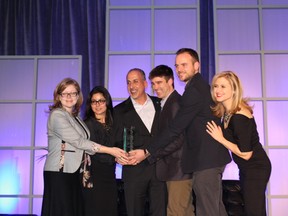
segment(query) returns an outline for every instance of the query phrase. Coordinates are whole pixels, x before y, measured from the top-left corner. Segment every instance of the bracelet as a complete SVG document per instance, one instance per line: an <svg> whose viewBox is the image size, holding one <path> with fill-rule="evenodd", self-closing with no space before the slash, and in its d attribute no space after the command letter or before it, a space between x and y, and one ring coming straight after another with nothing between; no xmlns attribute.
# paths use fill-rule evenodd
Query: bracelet
<svg viewBox="0 0 288 216"><path fill-rule="evenodd" d="M101 145L99 144L93 144L93 151L95 152L99 152L101 147Z"/></svg>

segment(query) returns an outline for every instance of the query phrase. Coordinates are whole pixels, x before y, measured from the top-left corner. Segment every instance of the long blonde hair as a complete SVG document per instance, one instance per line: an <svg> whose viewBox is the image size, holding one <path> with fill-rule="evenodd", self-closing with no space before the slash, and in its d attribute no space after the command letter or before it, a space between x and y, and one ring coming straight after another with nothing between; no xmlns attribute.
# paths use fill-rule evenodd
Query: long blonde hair
<svg viewBox="0 0 288 216"><path fill-rule="evenodd" d="M231 86L233 94L233 97L231 109L231 110L228 111L233 114L242 109L239 107L242 107L247 108L251 113L252 115L253 113L253 109L248 103L249 100L247 98L243 98L243 90L241 82L239 78L234 72L230 71L224 71L215 75L212 80L211 87L211 94L212 98L216 105L211 107L213 114L218 117L222 117L224 114L225 110L223 104L216 101L216 99L213 93L213 91L215 84L216 80L220 78L224 78L228 81Z"/></svg>

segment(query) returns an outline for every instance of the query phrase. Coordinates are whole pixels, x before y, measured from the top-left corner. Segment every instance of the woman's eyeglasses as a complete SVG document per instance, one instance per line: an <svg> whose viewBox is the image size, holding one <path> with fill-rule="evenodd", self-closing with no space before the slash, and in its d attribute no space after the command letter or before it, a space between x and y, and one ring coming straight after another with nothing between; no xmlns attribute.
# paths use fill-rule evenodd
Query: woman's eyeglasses
<svg viewBox="0 0 288 216"><path fill-rule="evenodd" d="M101 99L97 100L91 100L91 104L94 105L98 104L99 105L103 105L107 102L106 101L105 99Z"/></svg>
<svg viewBox="0 0 288 216"><path fill-rule="evenodd" d="M78 92L72 92L70 93L63 93L59 94L61 97L66 98L70 97L74 97L78 96Z"/></svg>

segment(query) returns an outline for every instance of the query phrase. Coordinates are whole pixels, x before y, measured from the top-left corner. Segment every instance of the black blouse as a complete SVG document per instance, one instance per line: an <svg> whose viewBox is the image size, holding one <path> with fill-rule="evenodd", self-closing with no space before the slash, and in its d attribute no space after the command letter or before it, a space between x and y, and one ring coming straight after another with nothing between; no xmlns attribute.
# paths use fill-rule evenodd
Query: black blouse
<svg viewBox="0 0 288 216"><path fill-rule="evenodd" d="M233 153L232 154L233 159L238 166L241 171L243 171L246 169L261 168L265 168L270 167L270 161L265 152L259 140L259 135L258 135L256 123L254 118L249 118L241 114L233 114L231 117L227 128L223 130L224 137L231 142L237 145L241 152L246 152L253 151L252 157L248 160L245 160L238 156ZM223 129L223 124L222 127Z"/></svg>
<svg viewBox="0 0 288 216"><path fill-rule="evenodd" d="M112 134L112 128L104 125L98 121L94 118L91 117L87 119L86 118L85 122L90 131L90 140L105 146L111 147L113 146L111 134ZM114 157L108 154L99 154L95 153L91 158L92 160L96 160L103 163L113 164L116 162L115 161Z"/></svg>

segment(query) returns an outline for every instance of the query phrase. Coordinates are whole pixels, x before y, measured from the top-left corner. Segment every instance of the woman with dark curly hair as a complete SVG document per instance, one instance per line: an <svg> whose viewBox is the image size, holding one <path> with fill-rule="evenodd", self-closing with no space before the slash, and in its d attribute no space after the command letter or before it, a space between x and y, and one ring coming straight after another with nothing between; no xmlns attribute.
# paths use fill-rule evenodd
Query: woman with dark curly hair
<svg viewBox="0 0 288 216"><path fill-rule="evenodd" d="M95 154L94 156L86 155L86 170L83 172L87 174L83 179L83 190L85 209L85 216L92 216L97 215L106 216L114 216L118 215L117 210L117 188L115 174L115 158L108 154ZM99 143L104 146L113 147L112 137L111 136L113 124L113 109L111 97L107 89L101 86L96 86L91 91L88 96L86 103L86 110L84 120L91 133L91 141Z"/></svg>

